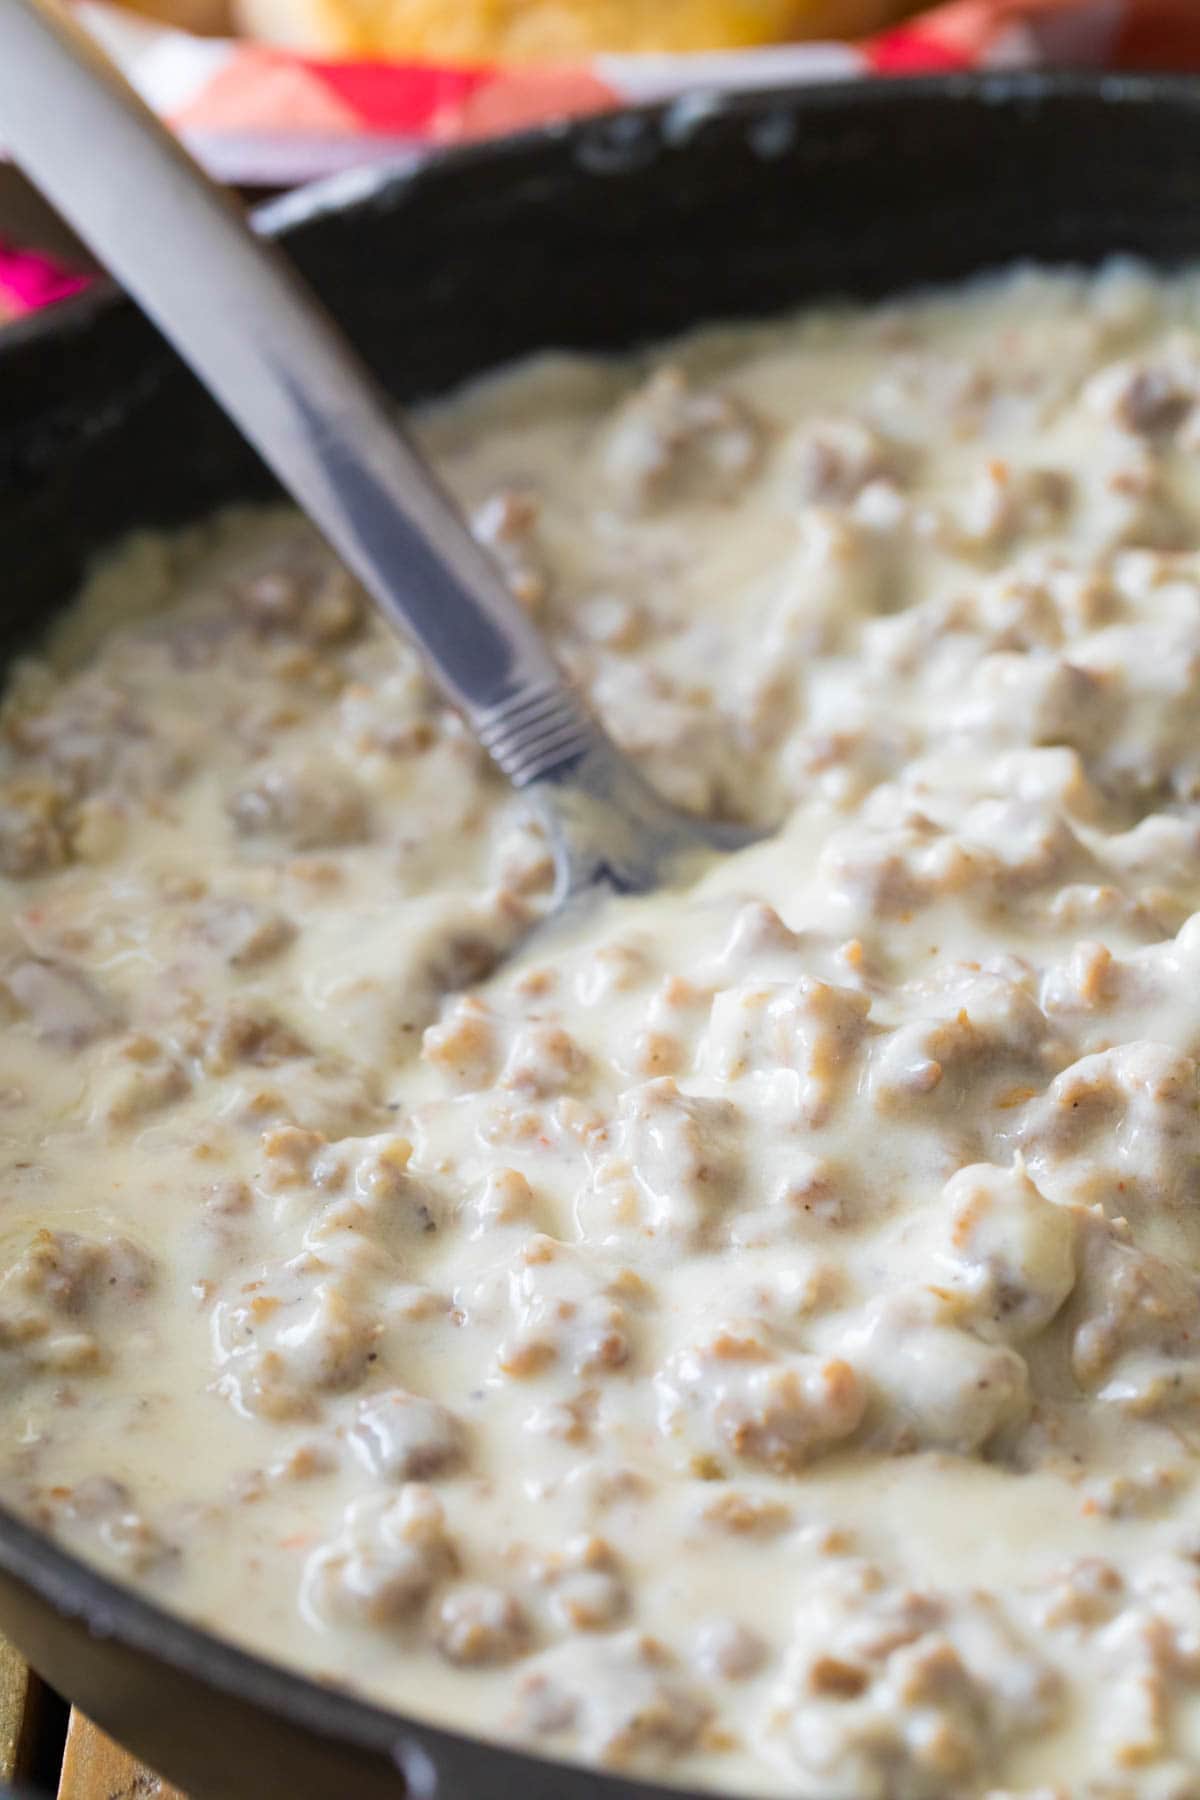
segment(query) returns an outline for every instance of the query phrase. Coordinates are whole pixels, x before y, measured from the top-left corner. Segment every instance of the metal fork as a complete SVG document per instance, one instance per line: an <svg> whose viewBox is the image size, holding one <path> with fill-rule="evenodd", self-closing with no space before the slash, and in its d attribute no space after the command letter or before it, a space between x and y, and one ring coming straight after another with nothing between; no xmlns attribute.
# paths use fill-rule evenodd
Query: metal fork
<svg viewBox="0 0 1200 1800"><path fill-rule="evenodd" d="M501 771L538 804L555 853L560 903L598 885L629 893L646 891L692 851L739 848L756 834L686 815L666 803L615 745L563 675L538 630L509 591L495 562L473 536L454 502L406 433L397 409L276 245L255 236L232 198L213 184L55 0L0 0L0 138L52 202L159 326L392 623L414 640L444 692L465 715Z"/></svg>

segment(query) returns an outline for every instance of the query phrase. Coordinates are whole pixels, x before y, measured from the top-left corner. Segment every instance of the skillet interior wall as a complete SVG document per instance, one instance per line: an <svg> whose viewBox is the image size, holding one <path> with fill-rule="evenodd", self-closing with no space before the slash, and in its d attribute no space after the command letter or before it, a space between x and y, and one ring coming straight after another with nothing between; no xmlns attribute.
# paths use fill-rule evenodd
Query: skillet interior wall
<svg viewBox="0 0 1200 1800"><path fill-rule="evenodd" d="M1010 76L820 88L710 105L704 98L515 140L501 151L457 152L414 176L379 180L355 203L283 204L286 246L392 391L409 402L536 347L618 348L670 333L703 318L759 315L830 294L870 296L1024 257L1082 262L1119 249L1170 262L1200 252L1200 84ZM6 655L66 599L97 550L134 526L183 522L236 498L270 492L267 474L149 326L130 305L92 296L0 339L0 565L6 573L0 656ZM952 104L927 107L929 89L940 88Z"/></svg>

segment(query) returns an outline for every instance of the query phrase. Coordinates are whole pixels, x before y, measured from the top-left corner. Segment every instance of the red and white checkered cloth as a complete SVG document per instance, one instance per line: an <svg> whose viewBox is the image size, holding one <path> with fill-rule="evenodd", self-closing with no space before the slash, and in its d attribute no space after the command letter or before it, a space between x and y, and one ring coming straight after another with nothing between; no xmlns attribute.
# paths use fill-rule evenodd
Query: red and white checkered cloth
<svg viewBox="0 0 1200 1800"><path fill-rule="evenodd" d="M194 38L93 0L80 0L79 13L151 105L169 122L217 177L239 185L285 186L336 171L630 102L666 98L713 86L751 88L798 81L1047 64L1200 70L1200 0L951 0L862 43L804 43L749 51L677 56L600 56L585 65L549 68L477 66L451 68L416 62L324 61L253 43ZM44 304L72 287L71 275L0 242L0 312Z"/></svg>

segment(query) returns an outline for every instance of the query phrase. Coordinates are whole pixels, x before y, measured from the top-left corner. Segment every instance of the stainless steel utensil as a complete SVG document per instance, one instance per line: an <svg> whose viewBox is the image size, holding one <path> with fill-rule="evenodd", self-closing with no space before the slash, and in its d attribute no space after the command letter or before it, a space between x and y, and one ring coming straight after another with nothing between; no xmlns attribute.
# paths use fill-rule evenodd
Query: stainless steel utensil
<svg viewBox="0 0 1200 1800"><path fill-rule="evenodd" d="M56 0L0 0L0 138L45 194L154 320L392 622L416 642L446 695L462 710L500 769L539 804L555 851L560 902L603 884L624 892L645 891L690 852L743 845L755 834L685 816L664 802L620 752L566 681L546 645L404 429L396 408L277 247L256 237L231 197L213 184Z"/></svg>

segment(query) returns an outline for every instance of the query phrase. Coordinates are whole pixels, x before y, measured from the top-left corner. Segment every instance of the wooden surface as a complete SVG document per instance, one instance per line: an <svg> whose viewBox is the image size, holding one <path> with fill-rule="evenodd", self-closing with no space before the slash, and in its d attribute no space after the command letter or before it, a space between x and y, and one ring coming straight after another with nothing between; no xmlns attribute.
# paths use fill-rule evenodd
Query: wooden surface
<svg viewBox="0 0 1200 1800"><path fill-rule="evenodd" d="M10 1647L0 1641L0 1781L25 1782L39 1795L57 1794L57 1800L185 1800L178 1790L141 1765L75 1709L68 1714Z"/></svg>
<svg viewBox="0 0 1200 1800"><path fill-rule="evenodd" d="M184 1800L179 1791L139 1764L78 1712L73 1710L65 1742L57 1800Z"/></svg>
<svg viewBox="0 0 1200 1800"><path fill-rule="evenodd" d="M44 1705L41 1685L14 1650L0 1640L0 1779L11 1780L31 1776L36 1766L36 1742L39 1724L48 1710Z"/></svg>

